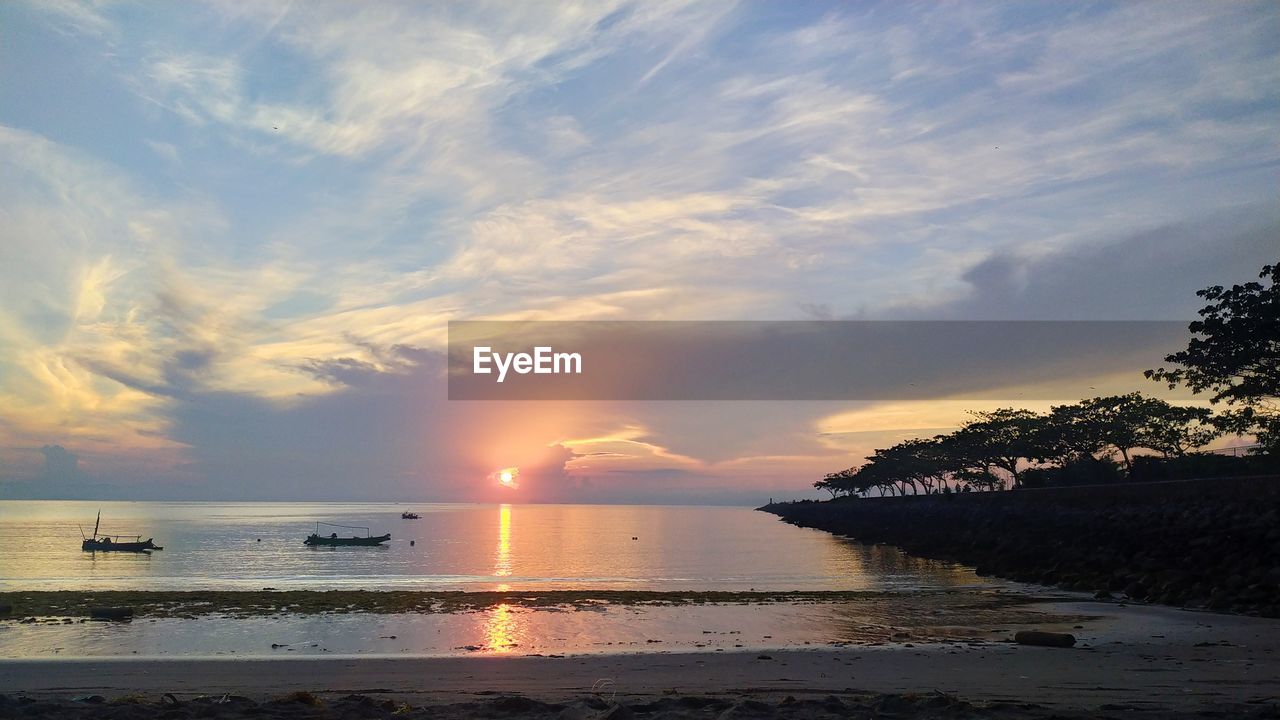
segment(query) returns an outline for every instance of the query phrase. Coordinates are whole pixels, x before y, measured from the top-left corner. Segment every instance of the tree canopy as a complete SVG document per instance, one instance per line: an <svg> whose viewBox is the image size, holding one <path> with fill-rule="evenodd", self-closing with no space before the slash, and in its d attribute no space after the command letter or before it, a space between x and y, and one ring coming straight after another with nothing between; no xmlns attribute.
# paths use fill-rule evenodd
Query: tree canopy
<svg viewBox="0 0 1280 720"><path fill-rule="evenodd" d="M1188 328L1194 335L1185 349L1167 356L1164 360L1176 366L1145 371L1148 378L1167 383L1172 388L1183 384L1195 393L1209 392L1211 402L1233 406L1232 410L1219 414L1215 421L1223 431L1256 434L1261 444L1273 451L1280 442L1280 410L1276 407L1280 392L1280 283L1280 263L1264 266L1259 276L1264 282L1250 282L1228 288L1213 286L1196 293L1210 302L1198 312L1201 318L1191 323Z"/></svg>
<svg viewBox="0 0 1280 720"><path fill-rule="evenodd" d="M1122 457L1124 472L1132 468L1134 450L1149 450L1168 457L1180 456L1215 439L1222 431L1212 425L1212 412L1206 408L1177 406L1136 392L1124 395L1091 398L1069 405L1053 406L1048 414L1011 408L972 413L973 419L952 433L908 440L875 451L860 465L829 474L814 485L835 495L899 495L959 491L979 491L1021 487L1027 471L1035 466L1040 479L1044 469L1066 470L1089 477L1112 477L1119 470L1106 471L1112 453Z"/></svg>
<svg viewBox="0 0 1280 720"><path fill-rule="evenodd" d="M1196 294L1209 301L1189 327L1193 336L1186 348L1164 358L1176 367L1146 370L1145 377L1168 383L1171 389L1183 384L1195 393L1210 392L1210 401L1231 407L1215 415L1209 408L1178 406L1137 392L1082 400L1076 403L1050 407L1048 414L1013 408L971 413L974 418L953 432L928 439L913 439L876 451L861 465L827 475L814 485L835 494L896 494L988 490L1022 486L1025 474L1030 470L1039 484L1047 477L1076 474L1088 478L1111 478L1120 472L1110 456L1119 454L1126 474L1134 471L1134 451L1144 449L1170 458L1183 456L1225 433L1254 433L1265 450L1275 453L1280 441L1280 287L1280 263L1264 266L1259 278L1270 283L1250 282L1227 289L1215 285Z"/></svg>

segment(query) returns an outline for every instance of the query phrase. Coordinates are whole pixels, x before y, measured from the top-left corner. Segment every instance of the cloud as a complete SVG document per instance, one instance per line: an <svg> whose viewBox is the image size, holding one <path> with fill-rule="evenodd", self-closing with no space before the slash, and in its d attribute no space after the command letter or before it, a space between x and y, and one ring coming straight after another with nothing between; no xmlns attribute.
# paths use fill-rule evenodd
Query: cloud
<svg viewBox="0 0 1280 720"><path fill-rule="evenodd" d="M81 473L78 467L78 457L61 446L55 445L47 445L40 449L45 458L45 465L42 477L46 480L52 482L66 482L79 479Z"/></svg>
<svg viewBox="0 0 1280 720"><path fill-rule="evenodd" d="M1192 320L1203 303L1194 292L1210 285L1244 282L1277 258L1273 242L1280 233L1280 214L1271 206L1252 206L1218 213L1211 217L1166 225L1126 236L1042 253L997 250L971 266L960 276L970 291L948 301L889 311L888 315L928 318L1001 319Z"/></svg>
<svg viewBox="0 0 1280 720"><path fill-rule="evenodd" d="M707 5L682 8L685 12L676 13L677 23L682 29L676 40L659 61L643 74L637 84L638 88L645 85L676 59L689 53L699 46L706 45L711 34L733 11L736 3L728 2L715 5Z"/></svg>
<svg viewBox="0 0 1280 720"><path fill-rule="evenodd" d="M565 471L575 452L545 438L584 427L585 419L541 405L514 403L451 404L443 395L443 360L437 353L402 347L390 352L404 362L397 369L376 371L361 363L330 363L313 369L342 384L338 391L280 406L243 393L208 393L192 398L175 410L172 434L190 447L184 472L191 480L182 492L200 496L281 499L306 495L336 499L435 499L470 501L504 500L504 489L485 481L497 468L520 467L520 500L529 501L571 500L577 480Z"/></svg>
<svg viewBox="0 0 1280 720"><path fill-rule="evenodd" d="M83 35L99 37L109 37L114 35L117 26L95 8L95 4L73 0L43 0L26 4L31 8L48 15L53 19L56 27L63 31Z"/></svg>
<svg viewBox="0 0 1280 720"><path fill-rule="evenodd" d="M0 285L0 367L7 379L0 387L0 402L4 403L9 440L36 443L50 436L80 436L81 441L104 442L157 429L154 401L143 394L107 381L73 361L74 354L83 353L106 359L130 354L130 338L144 332L135 312L146 292L137 272L147 255L159 250L146 237L146 228L169 222L164 215L148 214L124 180L105 167L31 134L0 126L0 161L6 170L0 188L11 202L0 235L0 265L11 268Z"/></svg>
<svg viewBox="0 0 1280 720"><path fill-rule="evenodd" d="M67 81L32 90L19 75L0 85L0 444L28 473L44 444L64 444L95 477L220 482L199 492L250 492L242 477L285 477L284 485L339 491L363 471L390 495L402 478L431 476L426 488L464 496L453 484L526 456L570 487L588 476L564 470L587 463L611 465L590 481L594 497L633 497L628 481L664 494L802 477L844 451L817 429L841 408L608 407L460 408L421 395L450 319L792 319L797 317L1184 318L1194 311L1196 288L1251 278L1270 255L1280 151L1272 110L1280 93L1280 19L1271 3L1119 5L1030 11L1022 6L709 6L682 2L416 6L210 2L176 15L107 4L40 3L4 13L15 33L54 28L47 43L17 48L15 67L45 67ZM560 443L614 437L607 451ZM475 449L463 429L493 447Z"/></svg>

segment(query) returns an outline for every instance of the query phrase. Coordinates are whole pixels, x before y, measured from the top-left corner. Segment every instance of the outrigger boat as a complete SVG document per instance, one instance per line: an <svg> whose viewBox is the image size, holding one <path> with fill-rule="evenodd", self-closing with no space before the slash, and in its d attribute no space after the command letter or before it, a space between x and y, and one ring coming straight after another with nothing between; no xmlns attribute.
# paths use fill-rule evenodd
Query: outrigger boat
<svg viewBox="0 0 1280 720"><path fill-rule="evenodd" d="M163 550L163 547L155 545L152 538L143 541L140 535L111 535L99 534L101 511L99 510L92 537L85 537L82 528L80 528L82 536L82 550L92 552L105 551L149 553L154 550ZM122 538L132 538L132 540L122 540Z"/></svg>
<svg viewBox="0 0 1280 720"><path fill-rule="evenodd" d="M369 528L357 526L348 526L317 522L316 531L304 540L304 544L312 547L321 546L379 546L383 543L389 541L391 537L390 533L379 536L371 536ZM327 536L321 536L320 531L321 524L328 527L336 527L350 529L362 529L367 534L363 537L353 535L349 537L340 537L335 533L331 533Z"/></svg>

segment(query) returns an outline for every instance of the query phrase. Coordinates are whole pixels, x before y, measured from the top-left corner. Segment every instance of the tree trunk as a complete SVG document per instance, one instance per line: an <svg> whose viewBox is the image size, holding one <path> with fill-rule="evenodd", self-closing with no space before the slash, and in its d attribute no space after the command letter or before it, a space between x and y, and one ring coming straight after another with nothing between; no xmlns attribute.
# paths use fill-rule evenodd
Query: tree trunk
<svg viewBox="0 0 1280 720"><path fill-rule="evenodd" d="M1011 479L1011 489L1020 487L1020 478L1017 471L1017 465L1016 460L1003 468L1010 473Z"/></svg>

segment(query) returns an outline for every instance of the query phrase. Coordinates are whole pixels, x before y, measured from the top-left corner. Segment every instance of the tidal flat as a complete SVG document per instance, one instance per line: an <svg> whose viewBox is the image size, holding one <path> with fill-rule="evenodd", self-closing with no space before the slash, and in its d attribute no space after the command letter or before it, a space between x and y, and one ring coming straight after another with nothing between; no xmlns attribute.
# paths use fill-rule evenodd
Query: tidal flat
<svg viewBox="0 0 1280 720"><path fill-rule="evenodd" d="M0 608L8 608L8 619L86 617L94 607L129 607L135 618L186 618L214 614L229 617L250 617L283 614L359 613L382 614L475 612L502 606L533 609L585 609L612 606L752 605L787 603L841 603L910 607L925 599L942 603L936 612L1016 607L1059 596L1037 596L1011 592L937 591L897 592L837 591L643 591L635 590L455 591L272 590L250 591L0 591Z"/></svg>
<svg viewBox="0 0 1280 720"><path fill-rule="evenodd" d="M1035 647L1004 642L922 642L914 637L879 643L757 649L783 627L811 627L833 620L812 614L770 619L765 640L744 624L747 615L703 614L830 610L839 604L631 607L595 612L553 612L531 609L414 616L418 621L473 619L490 637L522 643L516 648L433 657L380 654L307 656L276 647L267 658L233 654L217 657L32 657L0 660L0 717L117 717L123 720L188 717L336 717L447 717L741 717L1064 718L1275 717L1280 685L1277 620L1147 606L1079 602L1028 606L1047 614L1086 617L1074 631L1080 642L1073 648ZM617 613L614 621L582 628L604 630L598 650L552 654L523 644L520 626L523 614L593 623ZM270 619L167 620L76 625L100 633L108 643L112 634L151 632L156 643L169 640L170 628L203 623L285 629ZM622 618L662 615L643 629L675 633L671 620L712 631L693 650L673 643L631 645L613 631L635 628ZM315 615L295 629L318 633L347 622L398 622L401 616ZM272 639L265 631L227 637L227 644L245 652ZM406 640L374 637L360 642L366 651ZM26 630L59 633L64 628L30 625Z"/></svg>
<svg viewBox="0 0 1280 720"><path fill-rule="evenodd" d="M0 657L207 656L258 657L328 655L396 655L539 654L768 649L855 645L992 642L1028 626L1067 629L1088 621L1089 613L1049 611L1039 597L1009 592L674 592L610 591L482 592L267 591L247 592L56 591L3 593L0 604L13 604L13 613L0 620ZM89 612L101 607L130 608L133 617L123 621L94 621Z"/></svg>

